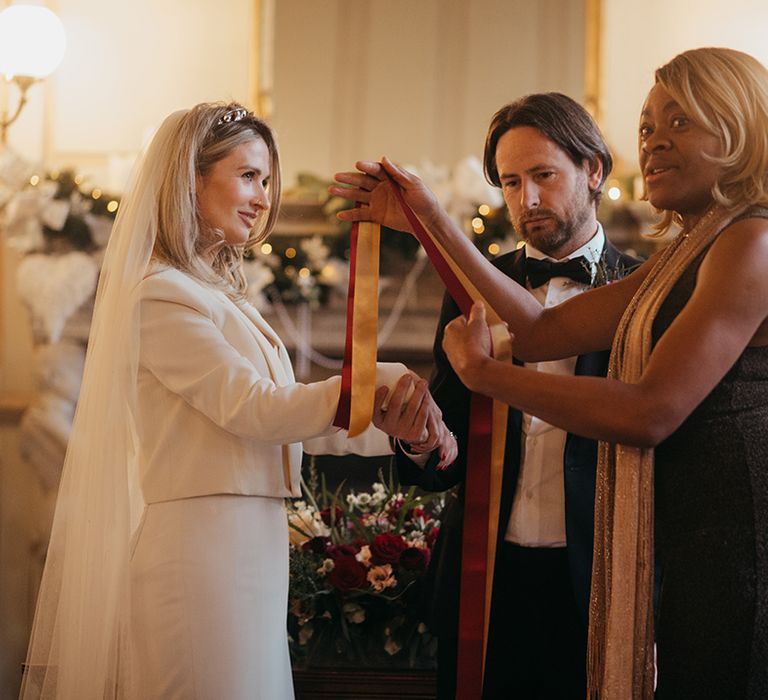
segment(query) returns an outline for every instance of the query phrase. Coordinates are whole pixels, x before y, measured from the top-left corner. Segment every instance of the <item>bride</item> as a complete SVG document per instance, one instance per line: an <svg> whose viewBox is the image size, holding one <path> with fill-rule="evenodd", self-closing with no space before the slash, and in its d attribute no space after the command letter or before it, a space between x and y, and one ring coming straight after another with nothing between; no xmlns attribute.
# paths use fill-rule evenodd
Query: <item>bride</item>
<svg viewBox="0 0 768 700"><path fill-rule="evenodd" d="M282 499L299 495L301 440L331 433L340 390L340 377L309 384L296 383L284 345L258 312L243 299L242 251L267 237L277 218L280 194L279 157L270 127L238 104L203 104L169 115L153 139L120 210L102 270L78 409L64 469L48 556L31 639L22 697L97 700L108 698L282 699L294 696L285 628L288 578L288 530ZM439 449L444 460L452 461L456 447L422 381L415 381L402 365L378 365L377 384L391 386L402 375L388 409L403 407L399 419L384 426L397 437Z"/></svg>

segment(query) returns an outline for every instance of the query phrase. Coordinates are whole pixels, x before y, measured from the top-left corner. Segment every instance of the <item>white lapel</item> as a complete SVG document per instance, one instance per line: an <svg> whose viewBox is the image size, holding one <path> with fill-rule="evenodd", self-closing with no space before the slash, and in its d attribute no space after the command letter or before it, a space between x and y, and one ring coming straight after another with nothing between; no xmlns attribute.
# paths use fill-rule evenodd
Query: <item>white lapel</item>
<svg viewBox="0 0 768 700"><path fill-rule="evenodd" d="M284 345L279 337L255 307L245 301L234 302L224 294L222 294L228 303L235 308L235 312L243 324L249 331L259 345L270 369L273 381L281 386L295 382L290 359Z"/></svg>

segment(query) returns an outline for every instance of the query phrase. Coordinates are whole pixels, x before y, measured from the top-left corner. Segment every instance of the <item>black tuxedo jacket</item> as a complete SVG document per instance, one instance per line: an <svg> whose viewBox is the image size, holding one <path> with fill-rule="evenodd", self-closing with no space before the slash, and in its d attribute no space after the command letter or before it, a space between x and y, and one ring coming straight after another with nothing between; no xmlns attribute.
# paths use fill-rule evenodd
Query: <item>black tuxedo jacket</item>
<svg viewBox="0 0 768 700"><path fill-rule="evenodd" d="M452 369L442 348L443 331L448 322L460 314L453 299L446 293L434 344L435 364L430 383L430 391L442 411L445 423L456 435L459 448L458 459L443 472L433 469L437 459L434 455L423 469L401 452L396 453L396 462L401 483L414 484L427 491L445 491L463 482L466 469L470 394ZM597 457L597 442L569 433L565 446L563 466L567 547L572 585L586 625L587 620L592 558L594 519L595 472ZM426 606L429 611L428 622L437 635L455 634L458 609L462 532L462 489L456 498L449 495L427 582ZM503 542L510 515L520 468L522 413L510 408L509 415L498 534L498 548ZM606 350L579 356L574 370L577 375L605 376L610 352ZM524 248L496 258L493 264L515 281L524 284ZM608 269L628 271L640 261L621 253L607 241L603 258Z"/></svg>

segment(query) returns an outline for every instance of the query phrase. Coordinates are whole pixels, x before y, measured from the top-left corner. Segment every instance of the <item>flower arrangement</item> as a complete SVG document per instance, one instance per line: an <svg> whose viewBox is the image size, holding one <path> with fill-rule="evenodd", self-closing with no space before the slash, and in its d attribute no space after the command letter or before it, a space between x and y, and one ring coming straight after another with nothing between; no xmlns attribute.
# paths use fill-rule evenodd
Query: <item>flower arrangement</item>
<svg viewBox="0 0 768 700"><path fill-rule="evenodd" d="M404 493L397 489L391 475L386 483L380 472L381 481L373 484L370 492L350 493L342 499L340 489L332 493L323 485L320 492L304 485L304 499L288 505L288 518L291 531L289 609L289 637L294 664L315 665L424 668L434 668L436 639L418 618L423 580L438 531L442 499L436 496L416 496L414 487Z"/></svg>
<svg viewBox="0 0 768 700"><path fill-rule="evenodd" d="M322 236L316 235L302 240L295 245L291 245L277 238L246 254L245 259L245 272L249 282L249 295L265 294L272 299L277 295L284 303L308 303L313 308L326 302L331 289L335 287L343 288L348 278L348 263L332 255ZM256 299L250 299L256 306L260 305Z"/></svg>
<svg viewBox="0 0 768 700"><path fill-rule="evenodd" d="M9 244L24 254L36 252L55 254L77 250L90 253L105 246L119 206L119 198L105 193L100 188L86 186L84 177L70 170L46 172L43 176L32 174L10 197L3 211L3 233Z"/></svg>

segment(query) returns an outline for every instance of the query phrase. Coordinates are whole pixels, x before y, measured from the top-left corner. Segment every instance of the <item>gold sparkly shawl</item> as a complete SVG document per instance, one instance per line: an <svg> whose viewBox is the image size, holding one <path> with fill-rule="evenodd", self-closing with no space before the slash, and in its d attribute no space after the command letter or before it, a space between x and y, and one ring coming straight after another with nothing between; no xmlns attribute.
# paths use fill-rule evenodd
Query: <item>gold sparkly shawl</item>
<svg viewBox="0 0 768 700"><path fill-rule="evenodd" d="M602 700L651 700L654 694L653 580L654 555L653 449L601 442L599 448L595 509L595 531L590 608L588 676L588 698ZM679 235L664 251L630 302L618 326L611 354L608 376L627 383L638 383L647 365L652 347L652 327L660 306L685 270L741 211L713 205L690 232Z"/></svg>

